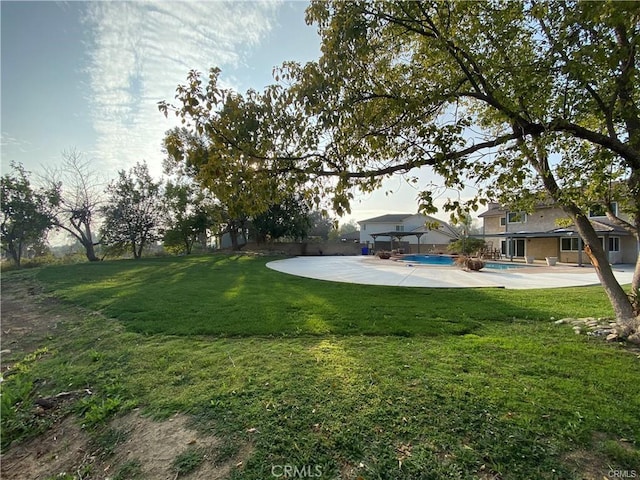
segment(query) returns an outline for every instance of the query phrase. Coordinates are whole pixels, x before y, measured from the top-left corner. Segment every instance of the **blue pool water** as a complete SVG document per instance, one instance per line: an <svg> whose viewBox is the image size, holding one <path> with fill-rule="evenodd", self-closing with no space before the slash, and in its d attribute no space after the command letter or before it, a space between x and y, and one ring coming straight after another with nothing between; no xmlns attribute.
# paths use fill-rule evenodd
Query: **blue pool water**
<svg viewBox="0 0 640 480"><path fill-rule="evenodd" d="M405 262L426 265L451 266L454 264L454 257L447 255L404 255L401 260ZM485 267L490 269L507 270L520 268L524 265L514 264L507 264L492 262L485 262Z"/></svg>

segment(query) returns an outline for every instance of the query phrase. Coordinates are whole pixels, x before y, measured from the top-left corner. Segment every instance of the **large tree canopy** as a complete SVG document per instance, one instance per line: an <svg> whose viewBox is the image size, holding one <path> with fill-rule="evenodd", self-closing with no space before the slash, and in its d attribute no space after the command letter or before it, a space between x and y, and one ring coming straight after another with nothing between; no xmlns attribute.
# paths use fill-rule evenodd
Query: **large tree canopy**
<svg viewBox="0 0 640 480"><path fill-rule="evenodd" d="M371 185L356 178L364 172L379 178L381 174L407 171L426 164L443 177L446 186L461 189L470 182L479 189L479 195L469 203L475 209L479 201L491 198L530 208L542 195L561 205L576 225L619 318L626 323L634 316L633 308L611 272L608 259L587 217L590 204L608 205L615 199L625 206L629 221L616 217L610 208L607 215L638 237L640 222L640 124L637 64L640 8L636 3L539 2L314 2L308 11L308 19L318 23L323 40L323 55L319 62L301 67L292 64L285 70L308 114L316 115L335 139L331 152L355 152L354 158L342 154L330 157L360 185ZM422 194L427 212L432 208L430 191ZM640 284L640 262L633 286L636 293ZM374 157L385 163L371 164ZM459 207L456 200L446 207ZM336 112L327 117L319 112Z"/></svg>
<svg viewBox="0 0 640 480"><path fill-rule="evenodd" d="M352 188L375 190L386 175L410 173L427 165L441 176L444 186L461 190L472 184L479 194L464 206L456 198L444 207L451 210L478 207L490 199L527 209L542 199L560 204L577 227L620 321L630 326L634 308L612 273L605 253L588 219L588 207L599 204L605 208L616 199L628 216L619 219L610 208L606 214L638 238L640 223L640 122L637 62L640 18L640 5L634 2L527 1L523 2L391 2L381 1L335 2L314 0L307 11L307 22L316 23L323 42L320 60L303 65L288 63L276 71L276 79L287 87L269 87L240 118L256 118L251 137L244 135L245 130L213 120L203 113L203 106L220 105L215 73L206 88L192 74L189 84L179 88L177 115L216 138L219 146L251 163L254 175L282 174L307 188L311 195L330 194L338 211L348 210ZM432 193L427 189L419 195L425 213L434 212ZM640 262L633 283L635 293L640 285ZM210 170L211 182L219 174ZM172 107L162 104L165 113Z"/></svg>

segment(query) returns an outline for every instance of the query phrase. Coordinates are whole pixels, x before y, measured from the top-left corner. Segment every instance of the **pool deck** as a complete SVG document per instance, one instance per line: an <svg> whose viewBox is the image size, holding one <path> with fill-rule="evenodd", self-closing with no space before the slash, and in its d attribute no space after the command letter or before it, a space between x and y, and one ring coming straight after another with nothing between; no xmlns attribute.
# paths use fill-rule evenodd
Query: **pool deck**
<svg viewBox="0 0 640 480"><path fill-rule="evenodd" d="M522 268L517 269L499 270L485 268L478 272L465 271L451 266L442 266L420 265L380 259L372 256L320 256L316 257L298 257L270 262L266 266L280 272L303 277L329 281L370 285L440 288L456 288L485 287L517 289L552 288L595 285L600 283L592 266L579 267L568 264L561 264L551 267L541 264L531 266L522 264ZM614 274L621 284L631 283L634 265L613 265Z"/></svg>

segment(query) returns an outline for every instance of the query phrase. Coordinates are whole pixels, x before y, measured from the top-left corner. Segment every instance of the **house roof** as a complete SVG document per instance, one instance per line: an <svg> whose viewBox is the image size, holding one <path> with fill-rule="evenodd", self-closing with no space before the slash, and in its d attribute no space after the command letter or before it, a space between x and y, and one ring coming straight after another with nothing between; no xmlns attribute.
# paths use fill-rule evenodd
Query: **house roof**
<svg viewBox="0 0 640 480"><path fill-rule="evenodd" d="M416 214L389 214L367 219L363 220L356 223L397 223L401 222L405 219L413 216Z"/></svg>
<svg viewBox="0 0 640 480"><path fill-rule="evenodd" d="M437 231L443 234L452 238L458 238L459 234L447 223L436 219L431 217L426 217L431 221L436 222L440 225L438 229L430 228L425 225L419 227L411 231L411 233L418 233L420 232L427 233L431 231Z"/></svg>
<svg viewBox="0 0 640 480"><path fill-rule="evenodd" d="M439 225L437 229L424 224L410 231L405 231L404 236L421 233L425 234L434 231L436 231L454 239L459 237L458 233L446 222L428 215L420 215L425 219L425 223L434 223ZM408 218L421 214L388 214L385 215L356 222L360 224L394 224L401 223ZM386 233L388 237L399 232L376 232L377 235L382 236Z"/></svg>
<svg viewBox="0 0 640 480"><path fill-rule="evenodd" d="M615 224L610 220L606 217L591 217L590 220L594 227L597 232L607 232L619 234L623 235L630 233L622 227Z"/></svg>
<svg viewBox="0 0 640 480"><path fill-rule="evenodd" d="M530 231L504 232L492 234L486 234L485 237L501 237L524 238L546 238L561 237L577 235L577 230L574 224L569 226L558 228L548 231ZM599 234L610 234L616 236L627 236L631 234L621 227L614 225L605 218L599 217L596 219L590 219L596 233Z"/></svg>
<svg viewBox="0 0 640 480"><path fill-rule="evenodd" d="M355 231L353 232L347 233L343 235L340 236L340 239L343 240L359 240L360 238L360 231Z"/></svg>
<svg viewBox="0 0 640 480"><path fill-rule="evenodd" d="M496 216L504 216L508 211L513 212L517 211L506 208L502 205L495 203L490 203L487 211L484 212L478 215L479 218L489 217ZM555 203L546 202L539 202L535 207L536 210L546 208L553 208L557 206Z"/></svg>

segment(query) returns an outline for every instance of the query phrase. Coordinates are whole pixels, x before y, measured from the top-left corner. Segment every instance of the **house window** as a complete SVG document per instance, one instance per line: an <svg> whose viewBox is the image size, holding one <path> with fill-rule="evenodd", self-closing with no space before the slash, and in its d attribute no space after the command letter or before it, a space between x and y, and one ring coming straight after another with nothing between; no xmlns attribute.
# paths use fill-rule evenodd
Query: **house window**
<svg viewBox="0 0 640 480"><path fill-rule="evenodd" d="M561 251L576 251L576 253L579 249L579 238L561 238Z"/></svg>
<svg viewBox="0 0 640 480"><path fill-rule="evenodd" d="M522 212L509 212L507 215L507 221L509 224L518 223L526 223L526 213Z"/></svg>
<svg viewBox="0 0 640 480"><path fill-rule="evenodd" d="M606 216L606 210L604 205L593 205L589 211L589 217L599 217ZM616 217L618 214L618 202L611 202L610 205L611 209Z"/></svg>
<svg viewBox="0 0 640 480"><path fill-rule="evenodd" d="M404 230L404 225L396 225L395 227L395 231L398 232L403 232Z"/></svg>
<svg viewBox="0 0 640 480"><path fill-rule="evenodd" d="M365 231L366 231L366 224L363 224L362 226L362 230Z"/></svg>
<svg viewBox="0 0 640 480"><path fill-rule="evenodd" d="M506 224L506 219L505 217L501 217L500 220L500 226L505 226Z"/></svg>
<svg viewBox="0 0 640 480"><path fill-rule="evenodd" d="M618 237L609 237L609 252L619 252L620 250L620 238Z"/></svg>

